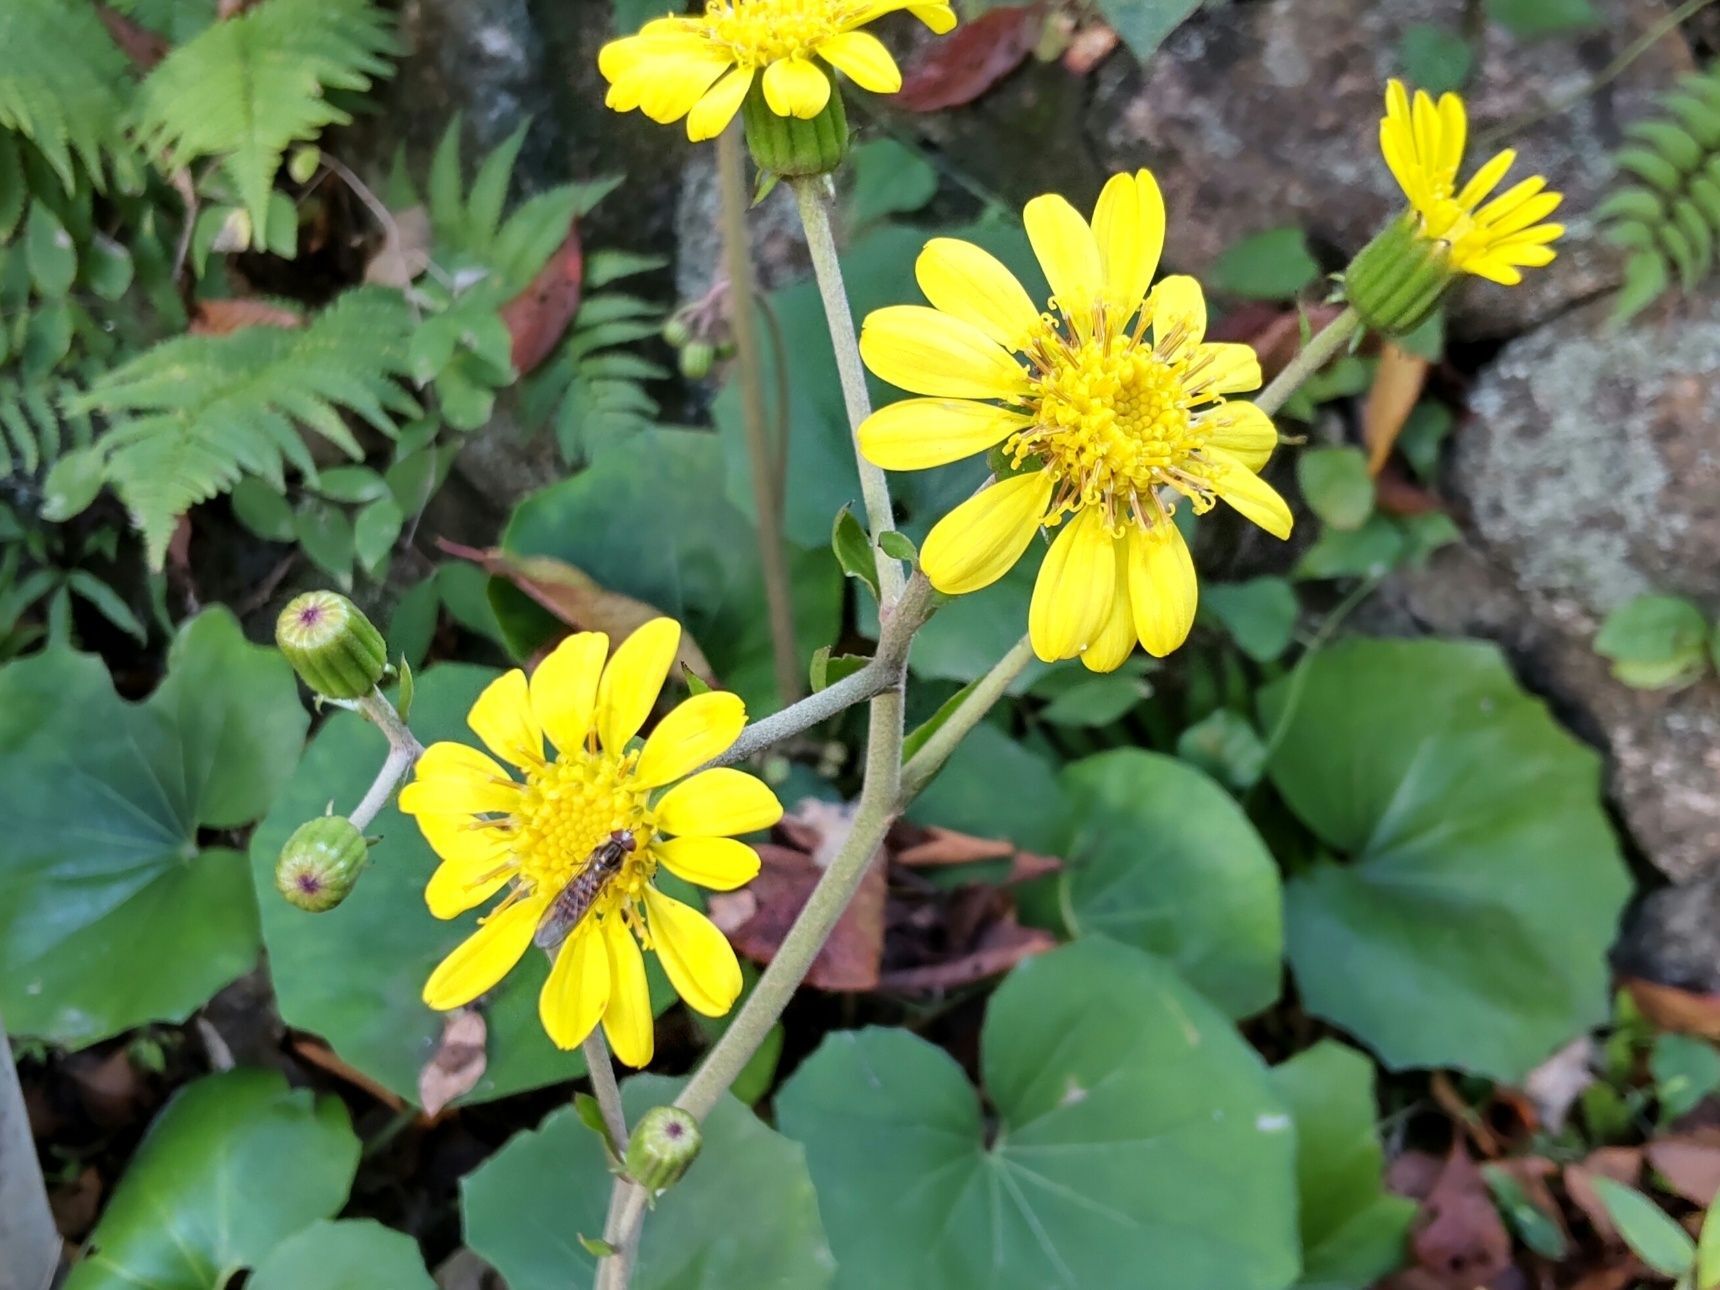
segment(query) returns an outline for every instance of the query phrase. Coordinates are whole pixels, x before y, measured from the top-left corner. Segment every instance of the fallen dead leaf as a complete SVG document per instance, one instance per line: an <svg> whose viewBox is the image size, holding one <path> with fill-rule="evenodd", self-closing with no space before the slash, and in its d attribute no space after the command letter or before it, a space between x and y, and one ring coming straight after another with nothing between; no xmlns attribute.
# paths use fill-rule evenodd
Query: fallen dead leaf
<svg viewBox="0 0 1720 1290"><path fill-rule="evenodd" d="M1456 1145L1424 1201L1421 1220L1410 1241L1419 1266L1456 1287L1481 1286L1511 1266L1511 1240L1479 1169L1462 1145Z"/></svg>
<svg viewBox="0 0 1720 1290"><path fill-rule="evenodd" d="M216 299L199 301L188 328L189 333L195 335L225 335L245 328L261 326L292 329L302 326L303 318L294 311L258 299Z"/></svg>
<svg viewBox="0 0 1720 1290"><path fill-rule="evenodd" d="M1624 1290L1649 1275L1647 1267L1632 1256L1627 1256L1624 1261L1586 1273L1570 1285L1569 1290Z"/></svg>
<svg viewBox="0 0 1720 1290"><path fill-rule="evenodd" d="M1660 1029L1696 1035L1720 1042L1720 994L1700 993L1639 978L1626 978L1623 983L1641 1012Z"/></svg>
<svg viewBox="0 0 1720 1290"><path fill-rule="evenodd" d="M1428 374L1429 362L1388 340L1382 343L1378 363L1363 411L1363 441L1367 449L1369 474L1378 477L1403 427L1420 396Z"/></svg>
<svg viewBox="0 0 1720 1290"><path fill-rule="evenodd" d="M1602 1240L1615 1244L1619 1243L1618 1233L1593 1184L1595 1177L1605 1177L1629 1186L1637 1186L1641 1163L1641 1150L1633 1147L1603 1147L1591 1152L1581 1163L1566 1166L1563 1177L1566 1194Z"/></svg>
<svg viewBox="0 0 1720 1290"><path fill-rule="evenodd" d="M892 827L889 842L896 862L914 868L950 866L1009 858L1012 862L1010 872L1003 881L1013 883L1025 881L1059 871L1062 867L1061 860L1018 850L1007 840L981 838L936 826L921 826L902 821Z"/></svg>
<svg viewBox="0 0 1720 1290"><path fill-rule="evenodd" d="M1078 76L1088 75L1118 47L1120 39L1116 31L1106 23L1095 21L1079 29L1072 37L1062 56L1062 64L1067 71Z"/></svg>
<svg viewBox="0 0 1720 1290"><path fill-rule="evenodd" d="M462 1008L446 1015L442 1033L435 1051L419 1072L418 1086L419 1102L426 1117L432 1119L457 1098L474 1088L483 1075L487 1064L487 1025L481 1012L471 1008Z"/></svg>
<svg viewBox="0 0 1720 1290"><path fill-rule="evenodd" d="M290 1046L297 1057L309 1064L349 1084L362 1089L381 1102L395 1110L404 1110L407 1104L404 1099L342 1060L323 1041L306 1036L295 1036L290 1041Z"/></svg>
<svg viewBox="0 0 1720 1290"><path fill-rule="evenodd" d="M404 290L423 273L430 263L430 252L433 236L428 212L424 206L416 205L392 214L392 221L384 226L384 242L366 265L363 277L366 282Z"/></svg>
<svg viewBox="0 0 1720 1290"><path fill-rule="evenodd" d="M1386 1187L1394 1193L1418 1201L1425 1201L1445 1167L1445 1159L1427 1152L1413 1150L1400 1153L1389 1162L1385 1176Z"/></svg>
<svg viewBox="0 0 1720 1290"><path fill-rule="evenodd" d="M1649 1164L1663 1176L1676 1194L1706 1210L1720 1193L1720 1134L1710 1131L1663 1138L1648 1143L1644 1150Z"/></svg>
<svg viewBox="0 0 1720 1290"><path fill-rule="evenodd" d="M1452 1084L1448 1075L1442 1071L1435 1071L1430 1080L1430 1093L1437 1104L1485 1158L1492 1159L1501 1155L1501 1144L1480 1111L1465 1101Z"/></svg>
<svg viewBox="0 0 1720 1290"><path fill-rule="evenodd" d="M490 575L505 579L561 621L574 629L607 632L613 649L645 623L665 615L657 607L607 589L577 567L551 557L514 555L499 548L483 549L469 547L439 538L436 545L447 554L473 562ZM712 668L691 632L683 631L677 661L709 686L719 685Z"/></svg>
<svg viewBox="0 0 1720 1290"><path fill-rule="evenodd" d="M1037 44L1044 17L1039 5L993 8L972 22L963 24L950 36L925 45L906 70L901 90L890 101L897 107L912 112L930 112L972 103L1019 66Z"/></svg>
<svg viewBox="0 0 1720 1290"><path fill-rule="evenodd" d="M83 1168L72 1181L55 1186L49 1193L48 1201L57 1231L68 1241L81 1242L93 1227L100 1211L104 1188L99 1171L92 1165Z"/></svg>
<svg viewBox="0 0 1720 1290"><path fill-rule="evenodd" d="M1553 1134L1562 1131L1572 1108L1595 1077L1592 1067L1595 1049L1593 1039L1584 1034L1563 1047L1529 1073L1524 1083L1524 1091L1533 1103L1542 1125Z"/></svg>
<svg viewBox="0 0 1720 1290"><path fill-rule="evenodd" d="M946 991L1007 972L1023 959L1055 948L1057 941L1050 933L1018 924L1013 899L1002 888L975 884L949 892L930 887L916 898L892 898L887 924L891 931L885 951L893 966L879 977L882 987L904 991ZM920 962L902 962L911 956Z"/></svg>
<svg viewBox="0 0 1720 1290"><path fill-rule="evenodd" d="M1390 515L1405 516L1442 512L1447 508L1436 495L1407 476L1396 460L1387 462L1375 481L1377 506L1380 510Z"/></svg>
<svg viewBox="0 0 1720 1290"><path fill-rule="evenodd" d="M583 253L577 223L571 225L563 242L523 291L503 306L499 313L513 340L512 361L517 374L523 378L548 357L577 313L582 293Z"/></svg>

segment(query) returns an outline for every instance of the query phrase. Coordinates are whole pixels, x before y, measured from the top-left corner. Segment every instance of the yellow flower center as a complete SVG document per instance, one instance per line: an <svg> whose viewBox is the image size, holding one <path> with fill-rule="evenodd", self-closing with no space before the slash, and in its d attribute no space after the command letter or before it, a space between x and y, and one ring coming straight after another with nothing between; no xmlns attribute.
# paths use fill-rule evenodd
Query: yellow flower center
<svg viewBox="0 0 1720 1290"><path fill-rule="evenodd" d="M759 68L784 59L810 56L822 42L853 27L846 5L830 0L707 0L704 20L709 38L729 47L737 66Z"/></svg>
<svg viewBox="0 0 1720 1290"><path fill-rule="evenodd" d="M581 751L558 756L554 761L528 773L516 817L514 851L520 878L536 892L559 893L583 871L592 853L618 829L632 832L636 847L626 856L620 873L606 885L591 909L602 916L620 907L632 908L653 876L656 866L647 848L655 833L655 817L646 805L648 793L634 784L637 751L618 757L606 753Z"/></svg>
<svg viewBox="0 0 1720 1290"><path fill-rule="evenodd" d="M1203 480L1199 453L1207 435L1191 412L1187 357L1168 358L1141 341L1140 332L1108 335L1102 319L1086 340L1065 335L1048 316L1026 348L1035 369L1026 402L1036 424L1014 434L1004 445L1015 467L1034 456L1059 480L1048 525L1079 509L1101 505L1113 529L1130 519L1146 525L1168 518L1169 510L1156 491L1165 485L1191 498L1200 512L1211 506L1210 489Z"/></svg>

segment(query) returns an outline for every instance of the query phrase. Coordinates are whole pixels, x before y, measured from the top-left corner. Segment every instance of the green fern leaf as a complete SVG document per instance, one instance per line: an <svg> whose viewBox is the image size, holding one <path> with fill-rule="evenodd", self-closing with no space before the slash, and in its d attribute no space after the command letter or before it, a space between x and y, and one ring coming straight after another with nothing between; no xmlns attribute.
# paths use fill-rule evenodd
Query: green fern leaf
<svg viewBox="0 0 1720 1290"><path fill-rule="evenodd" d="M102 412L114 424L98 444L105 457L106 475L142 531L152 567L160 568L177 519L194 505L226 491L247 475L284 489L287 464L313 480L317 472L300 430L307 427L356 459L364 455L340 413L351 412L392 438L398 416L418 415L417 403L402 389L412 318L400 294L384 288L362 288L347 292L301 331L252 326L224 336L187 336L163 342L97 380L71 409Z"/></svg>
<svg viewBox="0 0 1720 1290"><path fill-rule="evenodd" d="M171 170L203 157L220 157L255 230L266 228L269 193L287 148L315 138L324 127L351 119L325 97L328 90L362 91L391 70L384 56L396 49L388 17L369 0L266 0L237 17L214 25L173 52L147 77L138 94L136 113L141 140Z"/></svg>
<svg viewBox="0 0 1720 1290"><path fill-rule="evenodd" d="M99 188L103 182L103 157L118 144L131 66L108 35L89 0L5 0L0 7L0 124L33 141L69 190L76 186L76 158Z"/></svg>

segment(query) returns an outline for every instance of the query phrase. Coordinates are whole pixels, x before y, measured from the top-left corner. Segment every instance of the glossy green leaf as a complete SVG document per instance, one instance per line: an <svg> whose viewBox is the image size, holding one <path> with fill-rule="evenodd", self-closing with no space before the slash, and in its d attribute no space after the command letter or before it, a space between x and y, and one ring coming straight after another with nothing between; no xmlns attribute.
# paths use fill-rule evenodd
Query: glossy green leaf
<svg viewBox="0 0 1720 1290"><path fill-rule="evenodd" d="M1383 1182L1384 1154L1377 1136L1373 1065L1363 1054L1329 1038L1272 1069L1273 1082L1296 1124L1297 1172L1303 1268L1298 1290L1365 1290L1404 1262L1406 1234L1419 1209L1414 1201L1387 1192Z"/></svg>
<svg viewBox="0 0 1720 1290"><path fill-rule="evenodd" d="M259 1265L247 1283L247 1290L436 1290L436 1285L426 1270L416 1242L403 1233L385 1227L372 1220L316 1221L279 1244Z"/></svg>
<svg viewBox="0 0 1720 1290"><path fill-rule="evenodd" d="M1406 550L1405 534L1390 517L1376 513L1353 532L1327 527L1300 558L1293 575L1300 579L1317 579L1380 576L1401 562Z"/></svg>
<svg viewBox="0 0 1720 1290"><path fill-rule="evenodd" d="M1300 605L1293 587L1285 579L1274 577L1258 577L1239 583L1215 583L1202 586L1200 593L1200 609L1217 619L1242 651L1257 662L1270 662L1282 656L1292 641L1300 610Z"/></svg>
<svg viewBox="0 0 1720 1290"><path fill-rule="evenodd" d="M1530 38L1565 35L1592 30L1603 25L1603 20L1591 0L1487 0L1488 15L1519 37Z"/></svg>
<svg viewBox="0 0 1720 1290"><path fill-rule="evenodd" d="M251 645L226 610L210 610L183 627L169 655L167 677L145 703L130 705L117 697L103 665L95 657L54 649L0 669L0 811L7 819L8 845L0 855L0 1005L11 1031L69 1045L87 1044L149 1020L182 1020L221 987L252 967L258 950L255 906L241 857L228 849L199 850L201 830L239 828L261 815L294 766L307 722L291 671L274 650Z"/></svg>
<svg viewBox="0 0 1720 1290"><path fill-rule="evenodd" d="M1305 234L1298 227L1283 227L1249 236L1229 247L1220 255L1211 272L1210 283L1213 289L1249 299L1274 300L1291 300L1320 277L1320 266L1308 250Z"/></svg>
<svg viewBox="0 0 1720 1290"><path fill-rule="evenodd" d="M858 228L889 215L912 213L924 207L937 192L938 182L936 170L915 150L890 137L879 137L861 144L852 150L848 163L852 179L848 219L849 227Z"/></svg>
<svg viewBox="0 0 1720 1290"><path fill-rule="evenodd" d="M1247 791L1258 782L1264 768L1266 752L1265 745L1259 733L1247 718L1229 709L1219 708L1181 732L1177 738L1176 753L1180 759L1205 772L1234 791Z"/></svg>
<svg viewBox="0 0 1720 1290"><path fill-rule="evenodd" d="M1221 1015L1158 959L1097 937L1027 961L1015 969L989 1001L980 1066L993 1125L961 1068L948 1054L904 1030L833 1032L778 1093L775 1102L781 1131L804 1144L843 1290L889 1286L909 1290L977 1286L1006 1290L1127 1284L1135 1290L1280 1290L1297 1271L1293 1135L1289 1118L1258 1059Z"/></svg>
<svg viewBox="0 0 1720 1290"><path fill-rule="evenodd" d="M844 505L837 513L832 530L831 547L839 565L847 576L857 579L870 589L875 599L879 596L877 568L872 546L866 531L849 506Z"/></svg>
<svg viewBox="0 0 1720 1290"><path fill-rule="evenodd" d="M31 278L36 290L41 296L51 299L63 298L69 291L77 275L78 259L73 238L46 203L38 201L31 204L25 221L24 248Z"/></svg>
<svg viewBox="0 0 1720 1290"><path fill-rule="evenodd" d="M157 1118L130 1163L66 1285L67 1290L222 1290L241 1270L257 1266L295 1232L338 1211L345 1202L359 1156L359 1142L351 1130L345 1106L333 1095L315 1099L309 1090L290 1090L279 1072L239 1069L204 1078L182 1089ZM333 1289L339 1282L317 1283L307 1277L290 1283L294 1290Z"/></svg>
<svg viewBox="0 0 1720 1290"><path fill-rule="evenodd" d="M721 447L714 436L686 431L656 430L614 445L579 475L527 498L516 510L504 533L502 546L515 554L556 556L577 566L607 588L639 599L680 620L702 646L724 688L738 692L756 712L774 708L775 683L756 535L750 522L721 496ZM797 637L806 660L815 645L838 635L842 576L827 550L791 551L789 560ZM512 648L522 656L567 630L512 588L492 582L491 593ZM832 508L822 519L822 534L827 536Z"/></svg>
<svg viewBox="0 0 1720 1290"><path fill-rule="evenodd" d="M1668 1277L1682 1277L1693 1267L1697 1249L1684 1229L1649 1198L1635 1189L1603 1176L1596 1176L1590 1181L1623 1240L1650 1267Z"/></svg>
<svg viewBox="0 0 1720 1290"><path fill-rule="evenodd" d="M991 723L981 723L957 747L938 775L909 807L908 817L918 822L934 824L985 837L1009 839L1022 849L1052 853L1065 826L1067 802L1053 767L1042 757ZM1008 785L1008 792L999 792L999 785Z"/></svg>
<svg viewBox="0 0 1720 1290"><path fill-rule="evenodd" d="M1496 1207L1507 1222L1511 1230L1532 1251L1556 1262L1565 1259L1570 1253L1569 1238L1557 1222L1534 1203L1528 1191L1519 1180L1497 1163L1483 1165L1482 1172Z"/></svg>
<svg viewBox="0 0 1720 1290"><path fill-rule="evenodd" d="M1338 530L1353 531L1362 526L1374 512L1375 488L1362 451L1349 447L1308 448L1296 458L1297 477L1306 502L1325 524Z"/></svg>
<svg viewBox="0 0 1720 1290"><path fill-rule="evenodd" d="M1650 1072L1654 1080L1655 1095L1659 1102L1661 1123L1667 1123L1689 1112L1720 1087L1720 1053L1712 1043L1698 1037L1674 1033L1663 1033L1656 1037L1650 1056Z"/></svg>
<svg viewBox="0 0 1720 1290"><path fill-rule="evenodd" d="M767 1127L734 1098L724 1097L702 1126L703 1150L685 1177L658 1200L647 1221L639 1260L631 1284L637 1290L818 1290L830 1284L832 1264L802 1149ZM584 1290L592 1284L595 1258L583 1242L601 1235L611 1187L599 1141L568 1107L549 1116L538 1129L521 1133L461 1184L467 1244L502 1273L510 1290ZM640 1074L623 1085L623 1102L630 1125L652 1106L671 1102L682 1081Z"/></svg>
<svg viewBox="0 0 1720 1290"><path fill-rule="evenodd" d="M1093 674L1080 669L1083 675L1056 695L1038 715L1049 724L1082 727L1104 726L1119 720L1143 700L1150 689L1139 677L1121 673Z"/></svg>
<svg viewBox="0 0 1720 1290"><path fill-rule="evenodd" d="M1640 595L1609 613L1594 641L1595 651L1612 661L1614 676L1636 688L1658 688L1689 683L1699 677L1707 665L1706 653L1710 627L1698 606L1676 595Z"/></svg>
<svg viewBox="0 0 1720 1290"><path fill-rule="evenodd" d="M239 481L232 490L230 497L235 515L244 526L257 536L268 541L283 542L292 541L294 533L294 516L291 506L280 489L257 478L249 477Z"/></svg>
<svg viewBox="0 0 1720 1290"><path fill-rule="evenodd" d="M1405 76L1411 84L1436 96L1461 89L1470 76L1475 60L1470 44L1461 34L1448 28L1428 23L1413 23L1404 29L1399 49L1400 62Z"/></svg>
<svg viewBox="0 0 1720 1290"><path fill-rule="evenodd" d="M1139 61L1146 61L1170 34L1199 8L1202 0L1097 0L1098 9Z"/></svg>
<svg viewBox="0 0 1720 1290"><path fill-rule="evenodd" d="M1291 880L1287 898L1289 957L1307 1010L1357 1035L1391 1067L1450 1066L1501 1079L1517 1079L1570 1037L1607 1016L1607 951L1631 885L1602 803L1598 757L1557 725L1541 702L1520 690L1496 649L1475 643L1357 639L1324 650L1260 696L1263 729L1284 728L1267 771L1288 804L1337 857Z"/></svg>
<svg viewBox="0 0 1720 1290"><path fill-rule="evenodd" d="M1126 748L1093 756L1066 768L1061 777L1068 800L1066 835L1056 852L1064 858L1064 906L1073 931L1097 933L1167 958L1187 980L1232 1017L1246 1017L1273 1003L1279 992L1283 933L1279 873L1271 855L1233 798L1199 770L1160 754Z"/></svg>

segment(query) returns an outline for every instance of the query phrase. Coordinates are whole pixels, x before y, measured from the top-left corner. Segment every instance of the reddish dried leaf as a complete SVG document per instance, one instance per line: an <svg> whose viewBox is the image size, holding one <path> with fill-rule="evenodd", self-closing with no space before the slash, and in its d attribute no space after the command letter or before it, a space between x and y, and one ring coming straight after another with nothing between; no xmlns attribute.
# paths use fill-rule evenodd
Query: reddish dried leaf
<svg viewBox="0 0 1720 1290"><path fill-rule="evenodd" d="M474 1009L462 1008L445 1016L443 1032L433 1055L420 1071L418 1083L419 1101L426 1117L433 1118L452 1102L476 1086L487 1066L487 1026L483 1015Z"/></svg>
<svg viewBox="0 0 1720 1290"><path fill-rule="evenodd" d="M1096 21L1084 27L1074 35L1062 56L1062 64L1066 70L1077 76L1087 76L1119 46L1120 39L1115 30L1103 22Z"/></svg>
<svg viewBox="0 0 1720 1290"><path fill-rule="evenodd" d="M603 587L580 569L551 557L519 556L499 548L477 549L438 538L437 545L443 552L475 563L492 576L505 579L561 621L575 629L607 632L613 649L646 622L664 616L661 609ZM683 630L677 662L713 688L719 684L705 654L689 632Z"/></svg>
<svg viewBox="0 0 1720 1290"><path fill-rule="evenodd" d="M1380 510L1391 515L1406 516L1442 512L1447 509L1437 496L1406 476L1396 461L1388 461L1375 480L1377 504Z"/></svg>
<svg viewBox="0 0 1720 1290"><path fill-rule="evenodd" d="M401 1097L343 1061L322 1041L302 1036L291 1039L292 1050L300 1059L345 1082L362 1089L381 1102L395 1110L403 1110L407 1104Z"/></svg>
<svg viewBox="0 0 1720 1290"><path fill-rule="evenodd" d="M1430 1092L1435 1102L1464 1134L1482 1156L1489 1159L1495 1158L1501 1154L1501 1144L1478 1109L1468 1104L1456 1090L1445 1072L1435 1071L1430 1080Z"/></svg>
<svg viewBox="0 0 1720 1290"><path fill-rule="evenodd" d="M1460 1145L1453 1150L1423 1204L1422 1220L1412 1238L1412 1248L1419 1266L1459 1287L1480 1286L1511 1266L1511 1239L1493 1202L1483 1175Z"/></svg>
<svg viewBox="0 0 1720 1290"><path fill-rule="evenodd" d="M1664 1176L1675 1193L1705 1209L1712 1205L1720 1189L1720 1140L1711 1132L1664 1138L1646 1144L1645 1153L1651 1166Z"/></svg>
<svg viewBox="0 0 1720 1290"><path fill-rule="evenodd" d="M1394 1193L1418 1201L1425 1201L1446 1166L1444 1159L1427 1152L1411 1150L1394 1157L1388 1165L1385 1176L1385 1186Z"/></svg>
<svg viewBox="0 0 1720 1290"><path fill-rule="evenodd" d="M63 1075L76 1090L85 1114L91 1122L106 1129L127 1126L142 1117L141 1104L148 1091L124 1048L117 1048L105 1054L93 1049L70 1056L61 1068Z"/></svg>
<svg viewBox="0 0 1720 1290"><path fill-rule="evenodd" d="M501 308L500 315L513 340L512 359L515 370L521 378L537 367L553 350L577 312L580 303L583 275L583 253L578 228L576 222L570 226L565 240L521 293Z"/></svg>
<svg viewBox="0 0 1720 1290"><path fill-rule="evenodd" d="M97 14L108 34L115 44L139 71L147 72L153 69L171 49L171 43L164 37L144 27L98 0L96 7Z"/></svg>
<svg viewBox="0 0 1720 1290"><path fill-rule="evenodd" d="M1638 978L1628 978L1623 983L1641 1012L1659 1028L1720 1041L1720 994L1699 993Z"/></svg>
<svg viewBox="0 0 1720 1290"><path fill-rule="evenodd" d="M1428 361L1387 340L1382 344L1379 359L1363 412L1363 441L1367 448L1369 473L1378 477L1425 384L1429 367Z"/></svg>
<svg viewBox="0 0 1720 1290"><path fill-rule="evenodd" d="M199 301L188 329L193 335L225 335L244 328L262 326L290 329L301 327L304 321L299 314L266 301L251 299L216 299Z"/></svg>
<svg viewBox="0 0 1720 1290"><path fill-rule="evenodd" d="M948 866L1010 858L1013 863L1005 882L1012 883L1024 881L1058 871L1062 868L1062 860L1019 851L1007 840L981 838L936 826L922 826L900 821L892 829L888 840L895 862L915 868Z"/></svg>
<svg viewBox="0 0 1720 1290"><path fill-rule="evenodd" d="M99 1171L92 1165L82 1169L72 1181L55 1186L49 1194L49 1205L56 1228L62 1237L69 1241L81 1242L93 1227L100 1211L104 1188Z"/></svg>
<svg viewBox="0 0 1720 1290"><path fill-rule="evenodd" d="M1582 1163L1566 1166L1563 1179L1567 1197L1583 1214L1597 1234L1605 1241L1618 1245L1619 1238L1606 1207L1595 1190L1593 1180L1597 1177L1606 1177L1625 1185L1636 1186L1640 1172L1641 1149L1626 1147L1604 1147L1591 1152Z"/></svg>
<svg viewBox="0 0 1720 1290"><path fill-rule="evenodd" d="M883 972L879 983L886 988L904 991L946 991L1005 973L1025 958L1054 949L1058 945L1055 937L1041 929L1020 927L1012 915L991 923L981 934L976 948L944 962Z"/></svg>
<svg viewBox="0 0 1720 1290"><path fill-rule="evenodd" d="M926 45L905 71L902 88L891 100L897 107L914 112L931 112L973 102L1020 65L1036 45L1044 18L1038 6L994 8L974 21L958 27L952 35Z"/></svg>

